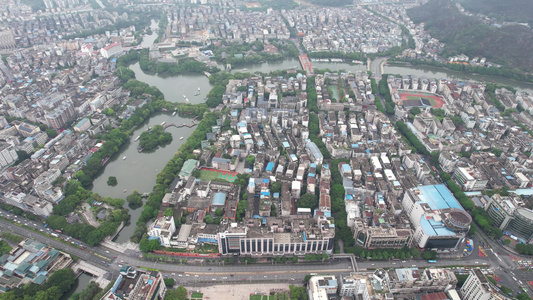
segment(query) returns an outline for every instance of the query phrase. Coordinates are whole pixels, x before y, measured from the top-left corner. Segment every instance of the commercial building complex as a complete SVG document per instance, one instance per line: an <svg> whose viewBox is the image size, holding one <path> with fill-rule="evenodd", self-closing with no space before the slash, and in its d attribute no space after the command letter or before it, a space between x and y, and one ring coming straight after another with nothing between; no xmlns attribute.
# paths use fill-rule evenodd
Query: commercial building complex
<svg viewBox="0 0 533 300"><path fill-rule="evenodd" d="M413 244L421 248L444 250L455 250L465 236L469 229L472 221L471 217L463 208L447 188L443 185L430 185L428 186L419 186L407 190L402 201L402 205L414 228Z"/></svg>

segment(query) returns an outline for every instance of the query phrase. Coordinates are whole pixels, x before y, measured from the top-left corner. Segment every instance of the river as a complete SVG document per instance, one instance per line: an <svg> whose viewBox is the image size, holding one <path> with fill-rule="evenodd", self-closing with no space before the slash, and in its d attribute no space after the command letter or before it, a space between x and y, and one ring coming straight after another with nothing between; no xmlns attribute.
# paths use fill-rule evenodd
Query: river
<svg viewBox="0 0 533 300"><path fill-rule="evenodd" d="M502 85L512 86L518 90L533 93L533 84L524 82L515 81L500 77L478 75L472 74L467 74L460 72L429 66L409 66L397 64L393 65L386 64L384 67L384 74L413 75L421 77L440 79L470 80L478 82L493 82ZM240 65L232 67L232 72L246 72L253 73L258 72L267 73L278 70L289 69L296 67L297 70L301 70L300 62L296 59L288 59L278 62L268 62L260 64L250 64ZM349 63L339 62L312 62L313 69L328 69L335 71L344 70L354 72L359 70L366 71L366 64L361 65L357 65Z"/></svg>
<svg viewBox="0 0 533 300"><path fill-rule="evenodd" d="M280 70L291 69L295 68L300 71L302 70L298 59L291 58L286 60L271 62L267 62L259 64L245 64L239 65L232 67L232 72L246 72L253 73L257 72L268 73L272 71ZM366 71L366 65L358 65L346 63L326 62L312 62L313 68L316 69L329 69L335 71L344 70L354 72L358 70Z"/></svg>

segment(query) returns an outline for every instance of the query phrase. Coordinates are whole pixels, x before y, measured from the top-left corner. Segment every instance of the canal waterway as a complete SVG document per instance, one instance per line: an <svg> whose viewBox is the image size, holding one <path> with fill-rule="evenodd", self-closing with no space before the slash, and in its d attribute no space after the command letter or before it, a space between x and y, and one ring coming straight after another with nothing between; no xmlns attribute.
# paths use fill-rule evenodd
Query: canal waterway
<svg viewBox="0 0 533 300"><path fill-rule="evenodd" d="M75 293L79 293L89 285L93 278L90 274L84 273L82 273L77 279L75 283L68 292L61 297L60 300L68 300Z"/></svg>

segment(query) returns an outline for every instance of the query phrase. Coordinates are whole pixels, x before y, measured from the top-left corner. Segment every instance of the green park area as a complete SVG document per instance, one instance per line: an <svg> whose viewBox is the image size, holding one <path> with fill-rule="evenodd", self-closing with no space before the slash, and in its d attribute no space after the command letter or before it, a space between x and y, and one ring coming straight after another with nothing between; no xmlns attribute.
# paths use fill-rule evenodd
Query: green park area
<svg viewBox="0 0 533 300"><path fill-rule="evenodd" d="M198 177L202 180L207 181L218 179L222 179L229 182L233 182L236 180L236 176L232 174L227 174L229 173L223 174L221 173L216 171L202 170L200 170L200 177Z"/></svg>
<svg viewBox="0 0 533 300"><path fill-rule="evenodd" d="M250 300L270 300L274 299L274 296L260 295L250 295Z"/></svg>
<svg viewBox="0 0 533 300"><path fill-rule="evenodd" d="M340 100L339 93L339 89L337 85L329 85L328 88L331 92L331 95L330 95L332 99L338 102Z"/></svg>

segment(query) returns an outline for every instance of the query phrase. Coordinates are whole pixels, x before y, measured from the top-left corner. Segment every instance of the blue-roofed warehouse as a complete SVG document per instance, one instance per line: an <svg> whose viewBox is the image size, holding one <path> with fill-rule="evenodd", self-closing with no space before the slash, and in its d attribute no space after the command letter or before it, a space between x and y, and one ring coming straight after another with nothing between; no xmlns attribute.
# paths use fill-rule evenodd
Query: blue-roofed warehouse
<svg viewBox="0 0 533 300"><path fill-rule="evenodd" d="M472 220L470 214L465 211L458 201L452 194L445 185L434 185L420 186L409 189L405 194L402 203L403 207L415 229L413 236L413 245L422 248L440 250L455 250L461 242L470 228Z"/></svg>

